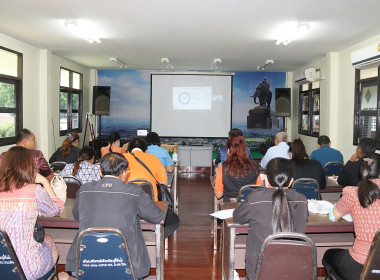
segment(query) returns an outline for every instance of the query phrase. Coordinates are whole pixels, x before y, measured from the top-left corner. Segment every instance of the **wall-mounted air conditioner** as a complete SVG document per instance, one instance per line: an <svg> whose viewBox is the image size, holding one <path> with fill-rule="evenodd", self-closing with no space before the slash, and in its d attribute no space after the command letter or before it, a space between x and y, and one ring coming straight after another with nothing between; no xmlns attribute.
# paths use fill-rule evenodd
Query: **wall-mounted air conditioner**
<svg viewBox="0 0 380 280"><path fill-rule="evenodd" d="M305 69L302 73L295 76L295 82L298 83L302 83L313 82L316 80L317 76L316 72L320 70L318 70L314 68L308 68L310 69Z"/></svg>
<svg viewBox="0 0 380 280"><path fill-rule="evenodd" d="M376 43L363 48L358 50L351 53L351 60L352 64L355 68L362 69L376 67L380 65L380 43Z"/></svg>

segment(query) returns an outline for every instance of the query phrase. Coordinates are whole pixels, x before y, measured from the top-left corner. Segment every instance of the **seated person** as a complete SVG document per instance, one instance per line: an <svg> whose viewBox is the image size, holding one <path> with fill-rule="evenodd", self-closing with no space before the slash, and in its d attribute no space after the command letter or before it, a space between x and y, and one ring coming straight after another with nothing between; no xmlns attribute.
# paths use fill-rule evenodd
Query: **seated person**
<svg viewBox="0 0 380 280"><path fill-rule="evenodd" d="M293 189L287 189L293 183L292 172L292 168L290 160L279 158L274 158L267 164L267 171L266 184L269 188L257 189L248 195L246 200L239 205L233 212L233 217L234 221L240 224L244 224L249 223L246 254L246 274L249 279L254 279L256 266L260 250L264 240L271 234L279 232L292 232L305 233L305 227L308 217L307 198L302 194L298 193Z"/></svg>
<svg viewBox="0 0 380 280"><path fill-rule="evenodd" d="M98 181L100 179L99 168L99 164L94 164L95 156L95 152L92 147L86 146L80 150L79 155L77 161L73 164L67 164L64 169L60 172L59 176L73 176L80 180L82 184L94 181Z"/></svg>
<svg viewBox="0 0 380 280"><path fill-rule="evenodd" d="M7 232L27 279L37 279L47 274L54 266L58 258L58 251L51 236L45 234L43 243L38 243L33 237L35 224L39 215L52 217L60 214L64 208L64 203L61 199L57 198L48 180L40 174L36 173L33 166L33 157L29 150L20 146L16 146L9 149L4 156L0 169L0 222L1 228ZM5 276L0 276L2 280Z"/></svg>
<svg viewBox="0 0 380 280"><path fill-rule="evenodd" d="M328 136L324 135L318 137L318 149L313 151L310 156L311 159L316 160L320 162L323 168L329 162L335 162L333 161L344 163L343 158L343 156L340 151L337 150L330 147L331 146L331 142Z"/></svg>
<svg viewBox="0 0 380 280"><path fill-rule="evenodd" d="M47 178L49 182L51 181L54 176L53 172L52 172L47 161L44 157L42 152L38 150L34 150L37 144L34 133L27 129L22 129L17 132L16 139L16 146L24 147L32 154L34 170L42 175ZM6 153L5 152L0 155L0 165L2 160Z"/></svg>
<svg viewBox="0 0 380 280"><path fill-rule="evenodd" d="M219 200L223 195L223 201L229 202L231 198L237 198L240 188L249 184L256 184L261 185L261 180L259 174L253 161L247 157L245 152L246 148L244 138L241 136L229 138L227 143L228 155L227 159L218 167L215 182L215 195Z"/></svg>
<svg viewBox="0 0 380 280"><path fill-rule="evenodd" d="M352 155L350 159L345 165L342 170L342 171L337 180L337 183L342 186L358 186L360 179L360 166L362 162L364 157L368 154L375 153L376 149L376 141L372 139L368 138L364 138L360 140L360 141L357 147L356 152Z"/></svg>
<svg viewBox="0 0 380 280"><path fill-rule="evenodd" d="M301 178L311 178L317 180L321 189L324 189L326 186L326 177L323 170L322 165L318 161L310 159L306 152L305 147L301 139L295 139L292 144L292 159L291 161L293 169L293 176L294 180Z"/></svg>
<svg viewBox="0 0 380 280"><path fill-rule="evenodd" d="M149 132L146 138L146 142L148 147L147 149L147 153L152 154L158 157L161 162L166 169L167 172L172 173L173 173L174 169L174 163L167 150L164 149L160 147L160 139L159 135L155 132Z"/></svg>
<svg viewBox="0 0 380 280"><path fill-rule="evenodd" d="M281 158L290 159L289 151L289 147L287 143L288 142L287 138L287 134L285 132L281 132L276 134L274 141L275 146L272 147L268 149L264 157L262 158L261 163L261 167L265 169L267 164L271 159L279 157Z"/></svg>
<svg viewBox="0 0 380 280"><path fill-rule="evenodd" d="M100 160L100 168L102 179L96 182L92 182L82 185L78 191L73 209L73 217L80 222L80 227L69 250L66 261L66 270L71 271L76 271L76 257L77 241L79 233L85 229L93 227L109 227L119 229L123 234L128 244L129 253L131 257L132 265L136 278L141 278L148 275L150 270L150 262L148 253L142 233L140 222L140 218L151 223L160 223L164 217L163 211L152 201L150 197L139 188L124 183L128 175L128 162L121 154L115 153L109 153ZM107 188L102 187L106 184Z"/></svg>
<svg viewBox="0 0 380 280"><path fill-rule="evenodd" d="M120 147L120 134L117 132L111 132L109 135L108 140L108 144L106 147L102 147L101 150L101 157L103 157L107 154L111 152L119 153L123 154L127 152L126 151L125 149Z"/></svg>
<svg viewBox="0 0 380 280"><path fill-rule="evenodd" d="M140 178L146 179L150 181L153 187L155 201L158 201L158 194L156 186L157 182L167 185L168 181L167 175L164 167L158 158L154 155L146 153L147 148L146 144L142 139L138 138L133 138L128 145L128 153L123 154L128 161L129 165L130 173L128 174L127 181L134 179ZM135 156L141 160L150 170L154 176L151 175L147 169L143 166L136 160Z"/></svg>
<svg viewBox="0 0 380 280"><path fill-rule="evenodd" d="M50 164L57 161L60 161L68 163L73 163L77 160L80 148L77 148L79 144L79 137L78 133L74 132L73 132L66 135L66 139L63 142L62 147L58 148L56 152L50 157L49 162Z"/></svg>
<svg viewBox="0 0 380 280"><path fill-rule="evenodd" d="M373 154L363 157L360 169L362 179L357 187L345 187L341 198L335 206L330 210L330 219L334 221L338 220L343 216L347 214L351 214L353 220L355 232L355 240L352 248L348 249L330 249L325 252L322 262L328 273L333 270L346 280L354 280L359 279L370 249L374 236L380 227L380 195L379 162L378 155Z"/></svg>
<svg viewBox="0 0 380 280"><path fill-rule="evenodd" d="M217 157L214 161L214 165L218 165L220 163L224 162L227 158L227 147L225 146L223 146L218 149ZM242 136L243 138L243 133L240 129L234 128L229 131L229 139L233 138L234 137ZM246 150L248 158L252 159L252 155L250 150L247 146L246 149Z"/></svg>

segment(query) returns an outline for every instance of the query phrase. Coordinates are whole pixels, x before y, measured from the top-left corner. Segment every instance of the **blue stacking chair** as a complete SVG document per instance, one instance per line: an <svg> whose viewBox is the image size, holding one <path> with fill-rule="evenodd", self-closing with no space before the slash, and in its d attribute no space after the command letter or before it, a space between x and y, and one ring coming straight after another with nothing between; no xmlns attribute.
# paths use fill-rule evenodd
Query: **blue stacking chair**
<svg viewBox="0 0 380 280"><path fill-rule="evenodd" d="M24 273L20 263L9 238L7 234L4 230L0 229L0 256L3 258L0 262L0 278L10 280L25 280L27 279ZM55 269L54 267L45 275L37 280L49 280L54 278L56 274L55 273Z"/></svg>
<svg viewBox="0 0 380 280"><path fill-rule="evenodd" d="M307 199L320 199L320 190L319 183L315 179L309 178L299 178L293 182L292 186L296 191L305 195Z"/></svg>
<svg viewBox="0 0 380 280"><path fill-rule="evenodd" d="M133 269L126 241L121 231L114 228L88 228L80 233L79 238L78 236L76 275L77 279L95 279L99 280L118 279L135 280Z"/></svg>
<svg viewBox="0 0 380 280"><path fill-rule="evenodd" d="M340 175L342 170L344 166L344 164L340 162L336 161L332 162L329 162L325 164L324 168L325 176L330 176L334 175L338 176Z"/></svg>
<svg viewBox="0 0 380 280"><path fill-rule="evenodd" d="M65 182L67 186L67 198L71 198L75 200L77 191L78 191L82 184L80 180L77 178L73 176L64 176L62 177Z"/></svg>
<svg viewBox="0 0 380 280"><path fill-rule="evenodd" d="M138 179L132 179L127 182L128 183L132 183L136 186L142 188L142 190L148 194L154 202L154 192L153 187L150 181L146 179L140 178L136 178Z"/></svg>
<svg viewBox="0 0 380 280"><path fill-rule="evenodd" d="M292 232L282 232L273 234L267 237L263 243L259 256L256 268L254 280L277 279L310 280L317 280L317 252L315 244L310 238L303 234Z"/></svg>
<svg viewBox="0 0 380 280"><path fill-rule="evenodd" d="M374 237L372 244L361 274L360 279L373 280L379 280L380 278L380 230L378 230Z"/></svg>
<svg viewBox="0 0 380 280"><path fill-rule="evenodd" d="M67 164L66 162L61 161L58 161L54 162L50 164L50 168L56 173L58 173L64 169Z"/></svg>
<svg viewBox="0 0 380 280"><path fill-rule="evenodd" d="M263 187L259 185L254 185L250 184L242 187L241 188L238 193L237 201L239 202L243 202L250 193L256 189L260 189L263 188Z"/></svg>

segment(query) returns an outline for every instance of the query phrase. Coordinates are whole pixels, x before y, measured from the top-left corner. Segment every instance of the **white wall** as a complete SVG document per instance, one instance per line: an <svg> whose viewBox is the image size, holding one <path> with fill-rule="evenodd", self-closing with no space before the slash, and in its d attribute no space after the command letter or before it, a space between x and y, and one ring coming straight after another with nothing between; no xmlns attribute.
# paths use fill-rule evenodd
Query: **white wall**
<svg viewBox="0 0 380 280"><path fill-rule="evenodd" d="M19 52L23 54L23 126L31 130L35 133L38 143L41 136L40 126L41 128L39 110L40 112L40 94L39 96L40 88L40 50L24 43L7 36L0 33L0 45L6 48ZM8 150L11 146L0 146L0 152ZM43 150L39 142L37 147L45 153L47 152L47 148Z"/></svg>
<svg viewBox="0 0 380 280"><path fill-rule="evenodd" d="M47 95L50 100L46 116L49 116L44 121L46 136L49 140L48 152L50 156L57 148L61 146L65 136L59 136L59 100L60 66L83 74L83 107L82 114L83 112L82 125L82 133L80 133L80 148L82 147L84 132L86 121L86 113L90 111L90 87L92 96L92 87L89 83L90 79L90 73L94 73L87 68L75 63L54 55L51 55L51 80L49 90ZM88 128L86 139L86 146L88 144L90 133ZM54 129L52 128L54 123Z"/></svg>
<svg viewBox="0 0 380 280"><path fill-rule="evenodd" d="M95 75L95 71L91 71L87 68L80 65L54 55L48 50L39 49L7 36L0 33L0 45L6 48L19 52L23 54L23 127L29 129L35 133L38 144L37 149L42 150L47 159L62 143L65 137L59 137L59 92L60 70L60 66L82 73L83 75L83 132L79 135L83 138L86 112L90 111L90 93L92 96L92 86L95 78L90 79L90 75ZM7 150L13 145L0 147L0 153ZM87 139L89 139L89 133L87 133ZM82 143L81 139L80 148Z"/></svg>
<svg viewBox="0 0 380 280"><path fill-rule="evenodd" d="M355 70L351 63L351 52L366 46L380 41L380 34L374 37L354 45L339 52L329 53L324 57L314 62L297 69L293 74L296 75L307 68L313 67L321 69L322 75L326 75L326 80L320 81L320 135L328 135L332 143L332 147L339 149L342 153L346 162L357 149L353 144L354 100L355 96L354 88ZM298 135L298 84L293 83L293 90L292 101L293 105L292 118L292 140L299 136L303 141L309 154L316 148L317 138L303 135Z"/></svg>

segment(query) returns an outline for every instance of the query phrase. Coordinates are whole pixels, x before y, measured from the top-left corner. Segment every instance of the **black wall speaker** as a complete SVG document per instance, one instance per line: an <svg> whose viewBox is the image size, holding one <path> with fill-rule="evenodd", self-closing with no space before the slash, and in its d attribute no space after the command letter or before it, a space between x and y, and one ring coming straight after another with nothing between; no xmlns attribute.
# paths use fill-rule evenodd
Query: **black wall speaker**
<svg viewBox="0 0 380 280"><path fill-rule="evenodd" d="M110 115L110 101L111 87L109 86L93 86L93 100L92 113L95 115Z"/></svg>
<svg viewBox="0 0 380 280"><path fill-rule="evenodd" d="M290 117L291 115L291 103L290 88L276 88L275 91L275 116L278 117Z"/></svg>

